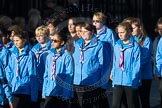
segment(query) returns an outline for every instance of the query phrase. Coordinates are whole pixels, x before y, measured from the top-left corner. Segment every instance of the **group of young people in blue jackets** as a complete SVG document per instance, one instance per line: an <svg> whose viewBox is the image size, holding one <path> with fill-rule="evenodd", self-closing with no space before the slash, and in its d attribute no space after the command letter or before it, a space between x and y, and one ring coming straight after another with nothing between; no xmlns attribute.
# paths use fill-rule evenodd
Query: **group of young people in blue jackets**
<svg viewBox="0 0 162 108"><path fill-rule="evenodd" d="M139 108L141 100L141 106L149 108L150 106L149 99L149 95L151 87L152 78L153 78L151 59L152 49L152 42L144 30L142 22L137 18L131 18L131 22L125 20L117 25L116 32L109 28L104 24L106 21L106 16L100 12L96 12L93 16L92 22L84 22L81 26L81 38L75 38L75 36L69 35L73 38L69 38L64 32L56 32L52 34L47 26L40 26L35 29L35 37L38 43L32 47L29 43L27 34L23 31L14 34L13 39L10 43L13 46L9 48L0 44L0 103L3 108L4 96L8 99L10 108L28 108L32 107L39 108L43 98L45 99L44 108L64 107L79 108L100 108L104 106L108 108L110 107L108 100L109 96L105 95L109 84L109 79L112 80L113 91L112 108L120 108L123 102L124 104L123 97L126 97L127 108ZM160 39L157 49L157 70L155 74L157 77L161 77L161 53L162 49L160 47L162 43ZM74 48L72 52L68 50L67 45L69 41L68 39L73 39L71 41ZM67 26L70 29L75 28L75 18L71 18L73 24Z"/></svg>

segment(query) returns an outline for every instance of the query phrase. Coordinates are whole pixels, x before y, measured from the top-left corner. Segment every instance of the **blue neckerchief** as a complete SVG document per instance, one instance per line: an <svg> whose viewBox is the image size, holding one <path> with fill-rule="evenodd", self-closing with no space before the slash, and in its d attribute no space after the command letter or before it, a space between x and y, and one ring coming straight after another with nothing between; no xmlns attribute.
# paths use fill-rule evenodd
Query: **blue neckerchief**
<svg viewBox="0 0 162 108"><path fill-rule="evenodd" d="M138 43L139 40L142 41L143 37L144 36L134 36L134 38Z"/></svg>

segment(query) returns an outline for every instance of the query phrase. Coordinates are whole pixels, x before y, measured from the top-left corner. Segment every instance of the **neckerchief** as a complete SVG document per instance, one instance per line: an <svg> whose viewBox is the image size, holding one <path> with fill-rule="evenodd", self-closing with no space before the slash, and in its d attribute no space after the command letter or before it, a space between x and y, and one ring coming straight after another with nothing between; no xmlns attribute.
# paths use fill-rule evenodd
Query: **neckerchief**
<svg viewBox="0 0 162 108"><path fill-rule="evenodd" d="M123 72L124 69L124 51L130 47L125 47L124 49L122 44L122 47L120 49L120 57L119 68L120 66ZM129 42L128 45L133 43L131 42Z"/></svg>
<svg viewBox="0 0 162 108"><path fill-rule="evenodd" d="M138 43L138 41L142 41L143 37L141 36L134 36L134 38Z"/></svg>
<svg viewBox="0 0 162 108"><path fill-rule="evenodd" d="M40 51L36 53L36 57L37 67L39 63L39 58L40 54L42 54L44 52L48 50L49 49L44 49L46 50L40 50Z"/></svg>
<svg viewBox="0 0 162 108"><path fill-rule="evenodd" d="M25 57L28 52L29 54L29 52L31 49L29 45L26 45L25 44L24 49L20 55L19 55L17 47L16 46L12 52L14 55L16 59L17 64L16 71L16 78L19 74L20 68L20 63L24 57Z"/></svg>
<svg viewBox="0 0 162 108"><path fill-rule="evenodd" d="M52 62L52 67L51 80L53 80L57 77L55 75L56 67L56 62L59 57L61 57L65 50L65 46L66 48L65 44L61 49L61 50L56 56L55 53L52 57L53 63ZM56 51L55 50L55 52L56 52Z"/></svg>
<svg viewBox="0 0 162 108"><path fill-rule="evenodd" d="M120 48L120 57L119 68L120 66L123 71L124 69L124 51L128 48Z"/></svg>
<svg viewBox="0 0 162 108"><path fill-rule="evenodd" d="M80 58L79 62L83 64L84 62L84 51L88 50L87 49L84 45L84 42L79 49L80 51Z"/></svg>
<svg viewBox="0 0 162 108"><path fill-rule="evenodd" d="M96 35L97 39L98 38L103 34L104 34L106 30L106 26L103 25L103 26Z"/></svg>
<svg viewBox="0 0 162 108"><path fill-rule="evenodd" d="M84 39L80 39L79 42L79 43L80 56L78 57L80 57L79 60L80 58L79 62L83 64L84 62L84 52L88 49L92 47L95 47L97 44L98 40L96 36L97 35L93 35L89 43L88 43L85 47L84 42L85 44Z"/></svg>
<svg viewBox="0 0 162 108"><path fill-rule="evenodd" d="M16 78L18 76L20 69L20 63L24 56L23 54L21 57L16 57L15 55L17 64L16 73Z"/></svg>
<svg viewBox="0 0 162 108"><path fill-rule="evenodd" d="M49 42L51 41L48 41L45 48L40 49L40 51L36 52L35 56L36 54L36 58L37 66L38 66L40 62L39 60L39 56L46 51L50 49L51 45L49 45Z"/></svg>
<svg viewBox="0 0 162 108"><path fill-rule="evenodd" d="M53 63L52 64L52 71L51 78L52 80L55 79L55 75L56 67L56 60L62 55L60 54L56 56L52 56Z"/></svg>

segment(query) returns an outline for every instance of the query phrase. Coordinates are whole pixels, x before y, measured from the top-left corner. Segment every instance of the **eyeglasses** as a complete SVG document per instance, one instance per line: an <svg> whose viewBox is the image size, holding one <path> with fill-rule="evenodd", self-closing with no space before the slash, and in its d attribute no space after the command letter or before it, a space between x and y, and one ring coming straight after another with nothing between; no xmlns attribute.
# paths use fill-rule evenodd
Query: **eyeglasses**
<svg viewBox="0 0 162 108"><path fill-rule="evenodd" d="M101 23L103 21L96 20L91 21L94 23Z"/></svg>
<svg viewBox="0 0 162 108"><path fill-rule="evenodd" d="M60 40L52 39L51 40L52 42L57 43L62 42Z"/></svg>
<svg viewBox="0 0 162 108"><path fill-rule="evenodd" d="M45 35L37 35L36 38L41 37L45 37Z"/></svg>

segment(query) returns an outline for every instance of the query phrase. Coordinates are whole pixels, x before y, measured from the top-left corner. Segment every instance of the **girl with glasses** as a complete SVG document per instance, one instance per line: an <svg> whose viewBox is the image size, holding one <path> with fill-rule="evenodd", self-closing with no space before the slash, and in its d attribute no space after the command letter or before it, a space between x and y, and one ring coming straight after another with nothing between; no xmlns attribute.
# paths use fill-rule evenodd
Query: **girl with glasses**
<svg viewBox="0 0 162 108"><path fill-rule="evenodd" d="M109 104L105 93L105 85L108 79L108 77L106 73L106 71L104 71L103 63L104 59L103 52L103 46L102 42L98 40L94 32L95 32L95 28L92 24L86 23L85 22L82 26L81 30L82 32L82 38L79 39L75 44L75 49L73 54L74 60L75 65L74 63L75 68L74 73L74 82L73 80L74 88L74 103L72 107L77 108L102 108L103 106L107 108L109 108ZM106 55L109 56L111 55Z"/></svg>
<svg viewBox="0 0 162 108"><path fill-rule="evenodd" d="M42 93L43 81L43 77L45 69L45 65L46 57L48 54L48 52L51 48L51 41L49 35L50 34L49 29L45 26L40 26L36 28L35 33L36 36L35 36L38 43L37 44L33 46L32 50L34 53L36 57L36 65L37 63L36 69L38 84L38 100L36 104L35 102L35 107L33 108L39 108L41 104L42 100Z"/></svg>
<svg viewBox="0 0 162 108"><path fill-rule="evenodd" d="M107 18L102 12L98 12L94 13L92 21L93 21L93 24L96 28L97 33L96 36L98 39L104 42L108 42L111 43L112 46L114 46L117 40L118 39L116 34L113 30L109 28L105 25L106 21L106 17Z"/></svg>
<svg viewBox="0 0 162 108"><path fill-rule="evenodd" d="M68 108L68 100L72 98L73 96L73 90L72 86L73 80L74 64L73 59L70 53L66 49L67 36L64 33L60 32L59 33L55 33L52 37L51 35L52 45L53 49L50 49L49 53L46 59L45 65L45 69L43 87L43 91L42 95L45 100L44 108Z"/></svg>

